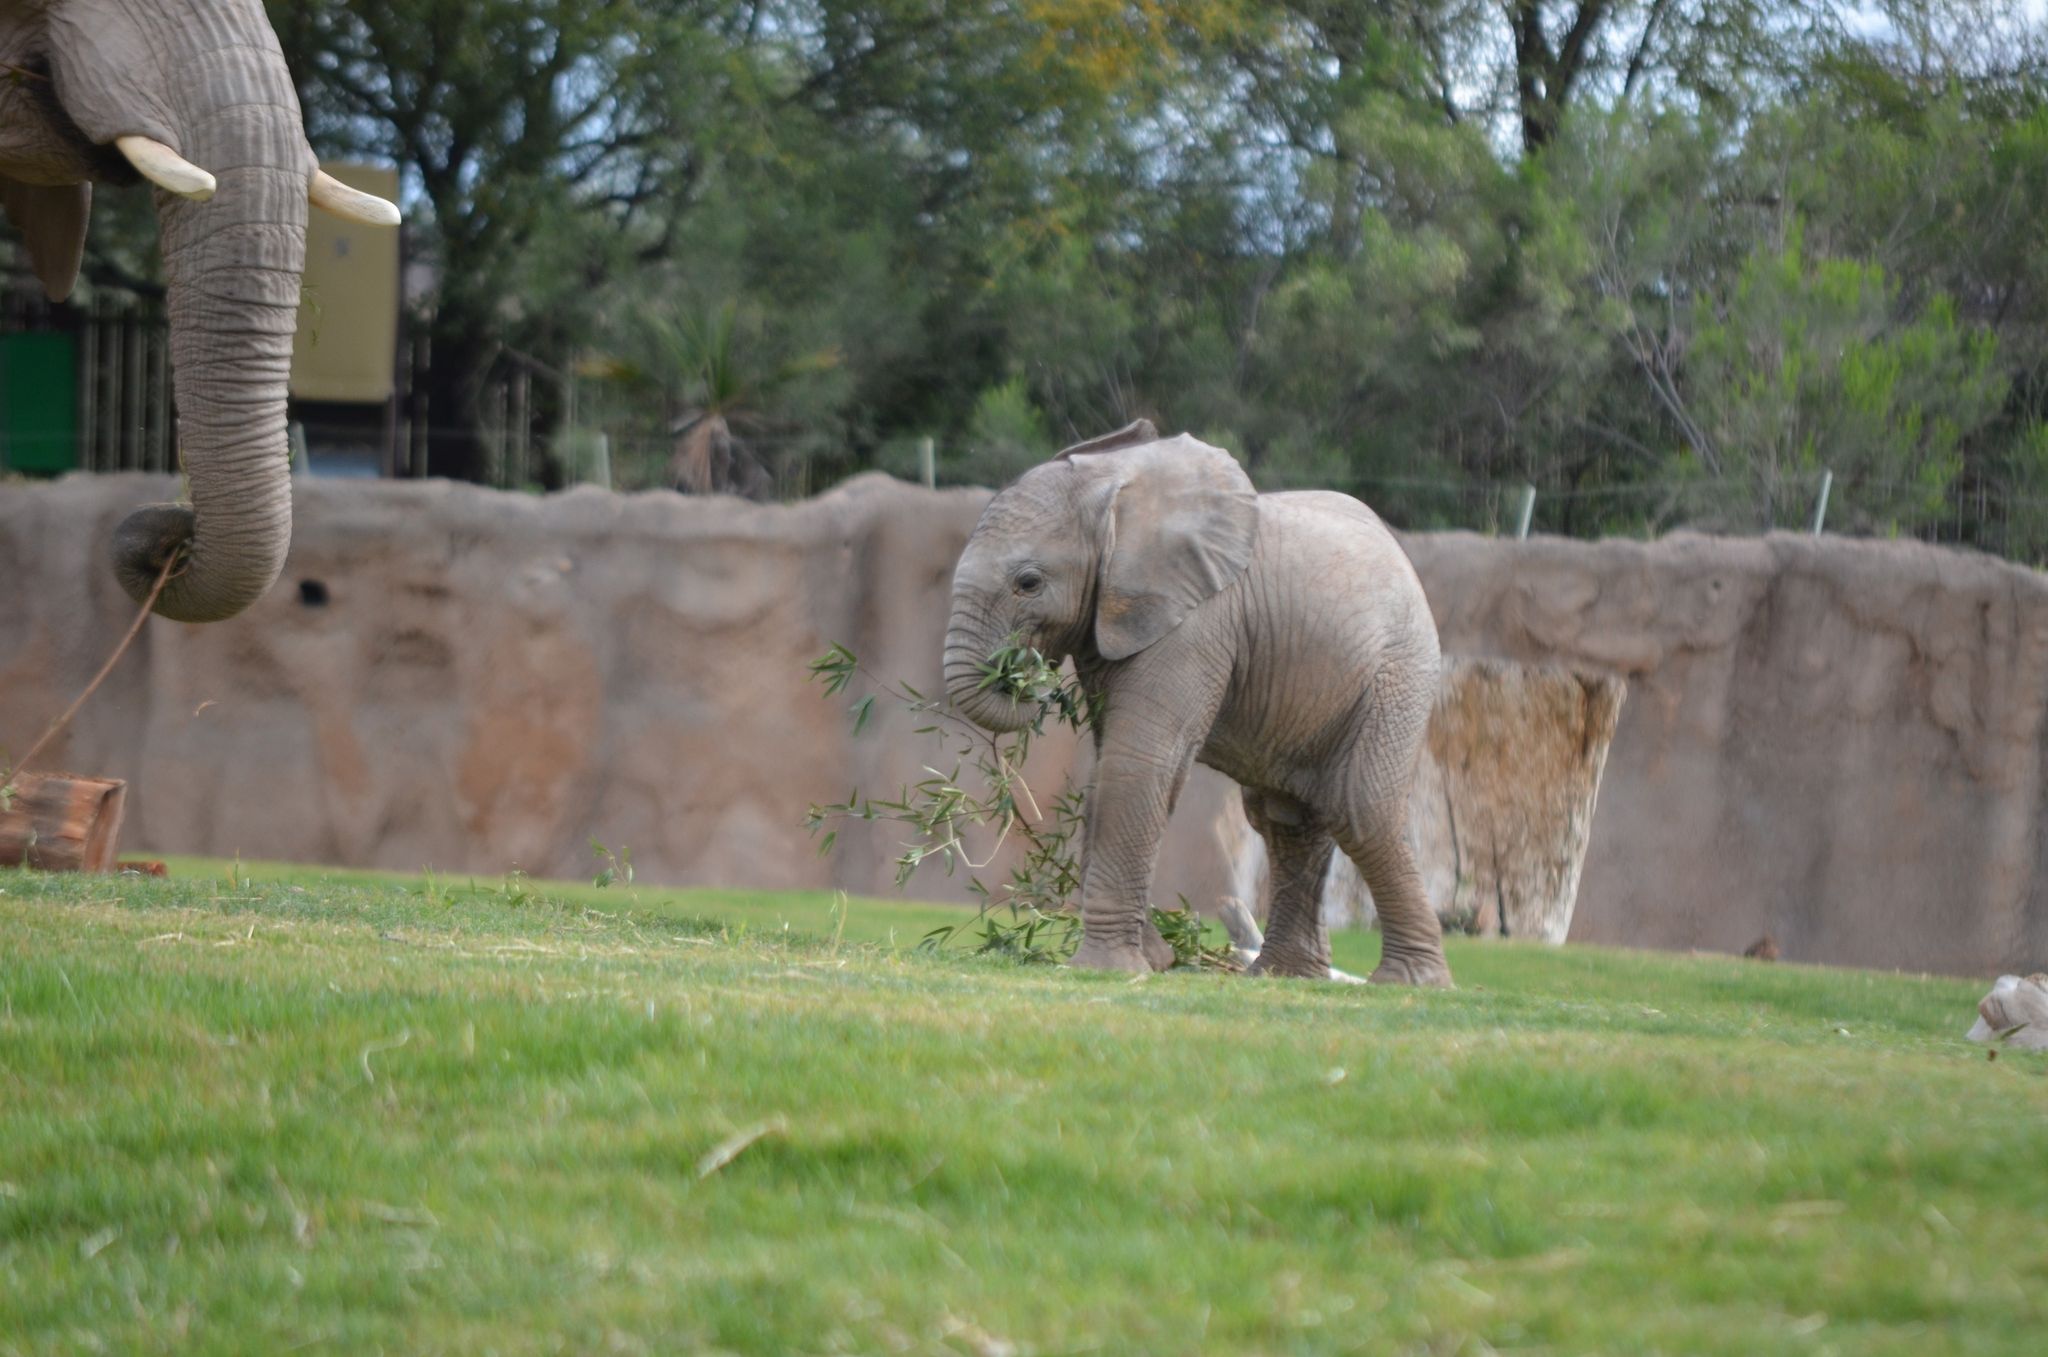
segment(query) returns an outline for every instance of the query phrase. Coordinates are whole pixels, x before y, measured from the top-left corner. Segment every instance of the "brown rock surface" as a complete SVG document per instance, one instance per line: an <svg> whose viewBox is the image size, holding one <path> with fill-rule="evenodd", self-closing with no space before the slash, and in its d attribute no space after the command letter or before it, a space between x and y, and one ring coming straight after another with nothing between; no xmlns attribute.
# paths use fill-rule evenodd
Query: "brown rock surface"
<svg viewBox="0 0 2048 1357"><path fill-rule="evenodd" d="M933 752L885 702L865 735L850 738L846 697L827 701L806 668L834 640L850 645L876 674L936 692L951 570L987 493L928 492L875 475L793 508L659 492L624 497L587 488L539 499L444 482L298 482L294 544L283 580L242 618L202 627L153 620L69 733L41 760L129 778L128 842L134 849L497 875L516 865L537 876L588 877L597 869L588 841L629 847L641 881L892 893L896 835L885 826L849 828L828 860L801 826L807 804L899 789ZM105 566L106 543L124 508L174 491L166 478L119 475L0 490L0 750L23 747L88 678L134 613ZM1055 787L1077 744L1048 739L1034 779ZM965 899L965 880L920 874L919 894Z"/></svg>
<svg viewBox="0 0 2048 1357"><path fill-rule="evenodd" d="M1922 545L1776 534L1757 540L1678 535L1652 543L1500 542L1460 533L1405 539L1434 605L1446 650L1611 669L1629 680L1580 887L1573 940L1735 952L1769 931L1787 959L1978 974L2048 958L2048 861L2044 861L2043 713L2048 707L2048 576L1977 554Z"/></svg>
<svg viewBox="0 0 2048 1357"><path fill-rule="evenodd" d="M986 493L926 491L870 476L788 508L659 493L620 497L586 488L541 499L443 483L310 482L296 487L297 534L283 580L242 618L198 628L155 620L45 763L128 780L126 842L134 852L197 852L461 872L588 876L591 838L629 846L643 881L889 891L895 838L884 826L821 861L799 823L806 803L903 783L927 754L895 712L858 741L804 670L831 640L845 641L880 675L935 684L951 569ZM2041 717L2048 702L2048 578L1983 557L1916 545L1795 538L1519 543L1445 533L1407 538L1449 651L1618 673L1630 684L1602 782L1571 937L1735 952L1768 930L1790 958L1983 973L2035 969L2048 954ZM164 477L114 476L0 488L0 749L23 749L89 677L133 614L106 564L107 541L123 511L172 491ZM1226 878L1214 832L1222 780L1192 780L1163 856L1157 896L1213 900ZM920 876L915 892L959 898L961 882ZM1041 750L1047 772L1075 756L1069 739Z"/></svg>
<svg viewBox="0 0 2048 1357"><path fill-rule="evenodd" d="M1567 937L1597 804L1599 786L1628 685L1613 674L1579 672L1560 666L1458 657L1447 660L1444 689L1430 726L1421 792L1429 813L1415 826L1427 853L1436 842L1447 869L1441 895L1449 914L1471 933L1561 942Z"/></svg>

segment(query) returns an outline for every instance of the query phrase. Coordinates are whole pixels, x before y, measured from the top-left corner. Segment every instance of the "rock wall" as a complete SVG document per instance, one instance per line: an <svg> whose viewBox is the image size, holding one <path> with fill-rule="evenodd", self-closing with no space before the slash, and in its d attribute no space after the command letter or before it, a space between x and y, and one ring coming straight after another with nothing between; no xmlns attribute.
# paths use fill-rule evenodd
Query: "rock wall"
<svg viewBox="0 0 2048 1357"><path fill-rule="evenodd" d="M1768 932L1786 959L1973 974L2018 969L2048 955L2048 860L2044 860L2043 713L2048 704L2048 577L1983 556L1922 545L1776 534L1757 540L1676 535L1653 543L1496 542L1463 533L1408 538L1448 651L1607 669L1630 683L1606 770L1571 934L1574 940L1736 952Z"/></svg>
<svg viewBox="0 0 2048 1357"><path fill-rule="evenodd" d="M498 875L514 865L539 876L584 876L592 867L591 839L628 847L644 880L786 888L892 889L884 838L854 835L831 860L821 860L800 825L807 803L899 785L914 772L905 722L887 708L871 735L849 739L844 700L826 701L805 667L834 640L851 646L880 674L936 689L950 571L985 494L926 494L877 476L793 509L661 493L623 497L588 488L542 499L449 483L299 482L294 543L283 580L245 616L211 627L154 621L49 764L102 771L132 781L127 840L132 848ZM91 673L133 612L102 560L123 507L168 494L164 479L117 475L0 491L0 579L20 583L0 596L0 743L19 750Z"/></svg>
<svg viewBox="0 0 2048 1357"><path fill-rule="evenodd" d="M541 499L443 483L302 482L292 556L277 588L241 619L200 628L154 620L46 766L127 778L132 785L123 851L212 853L483 874L587 875L590 838L629 845L642 880L888 892L895 844L884 826L820 860L800 823L806 804L909 781L929 753L894 711L858 740L804 671L830 641L845 641L878 673L935 690L949 573L986 493L922 490L867 476L816 500L790 507L583 489ZM2048 863L2043 862L2042 709L2048 701L2048 579L1986 558L1911 545L1797 538L1515 543L1444 533L1407 539L1451 652L1610 671L1629 681L1583 869L1572 938L1734 951L1770 931L1787 958L1966 972L2035 970L2048 956ZM22 750L89 677L133 614L106 566L107 541L126 509L173 492L164 477L112 476L0 487L0 749ZM1220 778L1194 779L1162 857L1158 896L1210 900L1224 887ZM1071 738L1042 746L1032 776L1041 787L1080 758ZM960 899L963 883L920 875L914 892Z"/></svg>

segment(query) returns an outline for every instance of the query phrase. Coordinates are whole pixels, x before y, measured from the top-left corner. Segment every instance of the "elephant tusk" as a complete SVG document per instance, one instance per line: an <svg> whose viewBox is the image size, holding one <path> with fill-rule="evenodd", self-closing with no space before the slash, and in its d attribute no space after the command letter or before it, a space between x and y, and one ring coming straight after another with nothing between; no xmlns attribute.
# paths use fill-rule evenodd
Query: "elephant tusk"
<svg viewBox="0 0 2048 1357"><path fill-rule="evenodd" d="M347 186L324 171L316 170L309 189L309 199L312 204L345 219L378 226L397 226L401 219L399 209L389 201Z"/></svg>
<svg viewBox="0 0 2048 1357"><path fill-rule="evenodd" d="M173 194L195 201L206 201L213 197L216 190L216 181L212 174L192 164L167 145L147 136L132 134L115 137L114 145L139 173L159 187Z"/></svg>

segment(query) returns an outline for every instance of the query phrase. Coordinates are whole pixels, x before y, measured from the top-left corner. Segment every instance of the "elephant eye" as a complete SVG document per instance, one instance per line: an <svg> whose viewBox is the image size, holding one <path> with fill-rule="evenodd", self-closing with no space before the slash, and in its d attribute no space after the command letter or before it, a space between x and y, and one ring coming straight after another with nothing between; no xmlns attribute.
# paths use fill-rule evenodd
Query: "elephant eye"
<svg viewBox="0 0 2048 1357"><path fill-rule="evenodd" d="M1029 595L1035 595L1042 589L1044 582L1043 575L1033 570L1026 570L1017 577L1015 588L1020 594Z"/></svg>

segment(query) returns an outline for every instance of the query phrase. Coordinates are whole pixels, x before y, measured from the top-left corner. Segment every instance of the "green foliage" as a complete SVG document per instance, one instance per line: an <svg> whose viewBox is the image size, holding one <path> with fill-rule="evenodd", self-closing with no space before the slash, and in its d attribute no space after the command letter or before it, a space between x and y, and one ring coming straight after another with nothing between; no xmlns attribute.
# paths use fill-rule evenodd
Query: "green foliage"
<svg viewBox="0 0 2048 1357"><path fill-rule="evenodd" d="M977 955L995 955L1026 963L1058 963L1070 956L1080 943L1080 918L1074 907L1082 873L1078 847L1085 824L1083 791L1068 785L1048 801L1035 794L1023 777L1033 740L1052 724L1083 732L1093 723L1093 699L1076 680L1012 638L981 665L980 689L1003 691L1024 706L1027 718L1015 733L985 732L954 712L944 697L928 697L907 684L880 685L861 667L856 654L838 642L808 667L828 697L841 695L860 676L891 698L916 724L914 736L930 738L942 751L923 779L891 798L868 797L856 788L841 802L808 807L805 823L827 854L838 842L838 826L848 821L895 823L912 835L895 861L897 885L905 885L925 862L938 859L948 875L965 864L979 907L972 922L952 922L930 929L921 945L934 950L961 944ZM1204 943L1204 924L1182 899L1179 910L1151 912L1182 965L1227 969L1233 966L1228 946ZM848 708L856 737L871 721L878 693L869 691ZM1005 878L992 886L982 878L1014 838L1017 845Z"/></svg>
<svg viewBox="0 0 2048 1357"><path fill-rule="evenodd" d="M1152 909L1151 918L1174 953L1176 966L1225 971L1241 970L1229 941L1212 931L1183 895L1178 897L1178 908L1171 910Z"/></svg>
<svg viewBox="0 0 2048 1357"><path fill-rule="evenodd" d="M1960 325L1952 300L1936 292L1913 315L1901 318L1898 290L1877 264L1807 257L1796 223L1783 250L1758 250L1745 261L1729 297L1695 301L1686 386L1708 441L1702 452L1716 474L1701 490L1729 510L1731 527L1755 529L1785 526L1808 506L1808 490L1823 468L1833 469L1857 527L1912 529L1947 510L1950 488L1962 470L1961 443L1997 418L2006 396L2006 378L1993 365L1996 341L1987 331Z"/></svg>
<svg viewBox="0 0 2048 1357"><path fill-rule="evenodd" d="M2048 567L2048 420L2027 424L2013 440L2003 472L2005 481L2012 489L2004 504L2007 517L2009 548L2015 556L2038 567Z"/></svg>
<svg viewBox="0 0 2048 1357"><path fill-rule="evenodd" d="M967 429L966 460L990 485L1002 485L1044 459L1056 449L1041 412L1037 409L1021 379L1014 379L984 390L976 401Z"/></svg>
<svg viewBox="0 0 2048 1357"><path fill-rule="evenodd" d="M948 482L999 483L1056 445L1144 416L1227 443L1263 486L1332 486L1363 495L1399 526L1498 529L1517 486L1535 484L1539 531L1645 533L1683 524L1743 531L1804 521L1820 470L1835 472L1830 527L1968 541L2030 560L2041 553L2030 432L2048 420L2048 259L2035 240L2048 212L2048 18L2004 1L1897 0L1852 27L1836 5L1731 0L1535 0L1514 4L1054 0L946 5L943 24L921 0L842 5L645 0L570 7L556 0L281 0L271 6L320 153L378 156L402 165L412 238L434 265L432 423L474 421L483 384L518 370L573 375L533 383L542 419L605 429L621 488L672 483L677 423L713 411L789 497L874 466L913 476L926 437ZM96 211L87 278L153 284L147 195L108 193ZM588 443L542 431L561 478L586 473Z"/></svg>
<svg viewBox="0 0 2048 1357"><path fill-rule="evenodd" d="M1062 675L1037 652L1011 643L983 663L982 688L1004 690L1032 711L1022 728L1006 735L983 731L953 712L943 697L928 697L906 683L882 685L867 674L852 651L837 643L808 667L830 697L842 694L858 675L881 691L864 694L848 708L856 736L871 720L878 695L886 694L917 723L915 735L933 738L950 770L927 765L927 776L892 799L864 796L856 787L843 802L810 806L805 824L813 833L846 820L894 822L908 827L914 836L895 861L900 886L926 861L937 858L949 875L962 863L977 871L986 869L1014 832L1024 845L1023 860L994 895L977 876L970 883L985 905L1002 904L1014 913L1057 912L1078 881L1071 844L1081 826L1079 794L1067 788L1045 811L1022 776L1033 738L1044 734L1048 720L1079 730L1088 724L1088 699L1073 678ZM971 855L969 841L983 828L993 832L980 863ZM836 843L836 828L821 841L821 854Z"/></svg>
<svg viewBox="0 0 2048 1357"><path fill-rule="evenodd" d="M630 848L622 844L616 852L594 838L589 842L593 854L604 864L591 883L598 888L605 888L617 884L631 885L634 878Z"/></svg>

